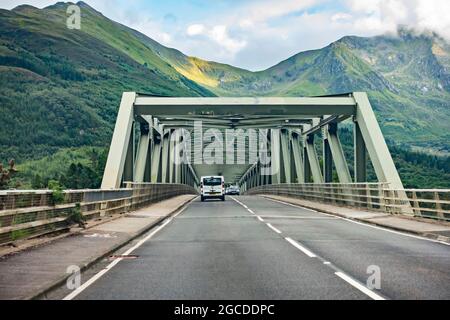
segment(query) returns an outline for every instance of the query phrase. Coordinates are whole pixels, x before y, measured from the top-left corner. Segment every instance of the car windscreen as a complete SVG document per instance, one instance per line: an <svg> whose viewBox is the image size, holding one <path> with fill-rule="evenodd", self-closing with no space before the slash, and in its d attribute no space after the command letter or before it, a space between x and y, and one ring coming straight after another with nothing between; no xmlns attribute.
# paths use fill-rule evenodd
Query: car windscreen
<svg viewBox="0 0 450 320"><path fill-rule="evenodd" d="M203 181L203 185L208 186L212 186L221 185L222 182L221 178L217 178L211 177L213 178L204 178Z"/></svg>

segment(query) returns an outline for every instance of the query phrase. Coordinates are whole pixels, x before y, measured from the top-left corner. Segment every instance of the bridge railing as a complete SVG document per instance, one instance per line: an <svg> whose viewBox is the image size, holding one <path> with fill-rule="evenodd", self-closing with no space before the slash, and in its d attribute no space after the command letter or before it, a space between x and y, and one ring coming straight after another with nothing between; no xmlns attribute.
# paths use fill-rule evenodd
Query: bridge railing
<svg viewBox="0 0 450 320"><path fill-rule="evenodd" d="M66 229L73 225L76 217L86 220L91 220L124 213L144 207L150 204L182 194L197 194L196 190L190 186L179 184L147 184L127 183L126 188L107 190L66 190L62 192L62 197L55 197L55 193L51 190L38 190L24 191L14 190L0 191L0 244L6 244L21 239L30 238Z"/></svg>
<svg viewBox="0 0 450 320"><path fill-rule="evenodd" d="M450 190L446 189L406 189L398 190L390 188L388 183L325 183L321 184L309 183L303 184L269 184L256 187L249 189L245 194L263 194L284 196L341 206L363 208L369 210L373 210L380 211L392 214L403 214L446 221L450 221Z"/></svg>

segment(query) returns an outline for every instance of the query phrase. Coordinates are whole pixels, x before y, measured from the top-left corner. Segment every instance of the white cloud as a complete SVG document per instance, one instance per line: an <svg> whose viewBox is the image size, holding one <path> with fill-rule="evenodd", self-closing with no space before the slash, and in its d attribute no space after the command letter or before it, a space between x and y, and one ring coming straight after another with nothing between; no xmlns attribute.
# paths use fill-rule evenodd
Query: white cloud
<svg viewBox="0 0 450 320"><path fill-rule="evenodd" d="M209 41L213 41L216 47L218 47L222 50L219 50L222 56L226 56L231 57L235 55L239 51L246 46L247 42L245 40L241 40L233 38L229 35L226 25L216 25L209 28L206 27L202 24L192 24L194 25L189 25L186 31L187 35L192 36L190 37L202 36Z"/></svg>
<svg viewBox="0 0 450 320"><path fill-rule="evenodd" d="M450 40L450 1L446 0L434 0L432 5L429 0L419 0L415 9L415 13L417 17L417 27L421 29L430 29L439 32L440 34Z"/></svg>
<svg viewBox="0 0 450 320"><path fill-rule="evenodd" d="M189 25L187 29L187 34L190 36L194 36L198 35L203 34L205 30L205 26L202 24L191 24L193 25Z"/></svg>
<svg viewBox="0 0 450 320"><path fill-rule="evenodd" d="M334 14L331 18L331 19L333 22L340 21L347 21L351 19L352 17L352 15L351 14L339 12L339 13Z"/></svg>
<svg viewBox="0 0 450 320"><path fill-rule="evenodd" d="M233 54L234 54L246 46L246 41L234 39L230 37L227 31L227 26L223 25L216 25L218 26L214 26L210 34L211 38L219 44L223 46L228 51Z"/></svg>

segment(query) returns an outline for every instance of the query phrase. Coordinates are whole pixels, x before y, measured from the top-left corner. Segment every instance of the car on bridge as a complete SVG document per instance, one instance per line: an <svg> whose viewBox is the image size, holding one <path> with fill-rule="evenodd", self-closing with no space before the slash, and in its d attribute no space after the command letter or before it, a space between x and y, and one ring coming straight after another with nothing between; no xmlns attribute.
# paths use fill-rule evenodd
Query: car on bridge
<svg viewBox="0 0 450 320"><path fill-rule="evenodd" d="M230 186L226 189L226 194L229 195L238 195L240 194L240 190L238 186L234 185Z"/></svg>
<svg viewBox="0 0 450 320"><path fill-rule="evenodd" d="M202 203L206 198L219 198L223 201L225 201L225 184L223 176L202 176L200 180L201 199Z"/></svg>

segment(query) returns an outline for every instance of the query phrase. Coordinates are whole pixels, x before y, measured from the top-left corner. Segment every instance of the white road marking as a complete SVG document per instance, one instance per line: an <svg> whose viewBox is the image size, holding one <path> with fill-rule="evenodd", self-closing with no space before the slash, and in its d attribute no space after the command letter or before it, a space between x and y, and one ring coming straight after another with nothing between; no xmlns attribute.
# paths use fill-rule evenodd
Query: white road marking
<svg viewBox="0 0 450 320"><path fill-rule="evenodd" d="M269 223L266 223L268 227L272 229L274 231L279 234L283 233L282 232L273 226Z"/></svg>
<svg viewBox="0 0 450 320"><path fill-rule="evenodd" d="M424 240L436 243L444 244L445 245L450 246L450 243L448 243L441 241L427 238L398 231L385 228L380 226L372 225L367 223L361 222L346 218L340 217L340 219L353 223L364 226L392 233L404 236L421 240Z"/></svg>
<svg viewBox="0 0 450 320"><path fill-rule="evenodd" d="M65 300L71 300L77 296L96 281L100 278L107 272L110 270L121 261L124 259L122 258L118 258L112 262L102 270L93 276L87 281L82 285L62 299ZM187 207L186 205L185 207L172 217L168 219L161 225L156 229L144 238L140 240L137 244L122 254L124 256L128 255L138 248L147 241L151 238L173 220L177 216L183 212ZM197 197L193 199L194 201Z"/></svg>
<svg viewBox="0 0 450 320"><path fill-rule="evenodd" d="M250 212L251 214L255 214L251 209L247 209L249 213Z"/></svg>
<svg viewBox="0 0 450 320"><path fill-rule="evenodd" d="M286 237L285 240L286 240L295 247L304 253L308 256L312 258L315 258L316 256L315 254L301 245L299 243L288 237Z"/></svg>
<svg viewBox="0 0 450 320"><path fill-rule="evenodd" d="M450 244L442 241L431 239L420 236L410 234L378 226L363 222L357 221L347 218L318 211L303 207L299 205L295 205L290 203L265 197L262 198L276 202L294 207L301 209L310 211L315 212L319 214L328 216L343 220L360 225L392 233L408 237L442 244L450 246Z"/></svg>
<svg viewBox="0 0 450 320"><path fill-rule="evenodd" d="M328 261L324 261L323 264L327 265L332 264Z"/></svg>
<svg viewBox="0 0 450 320"><path fill-rule="evenodd" d="M258 220L262 222L264 222L264 219L259 216L257 216Z"/></svg>
<svg viewBox="0 0 450 320"><path fill-rule="evenodd" d="M375 300L385 300L385 298L376 293L360 283L358 281L347 275L342 272L335 272L335 276L336 275L362 292L371 298Z"/></svg>

